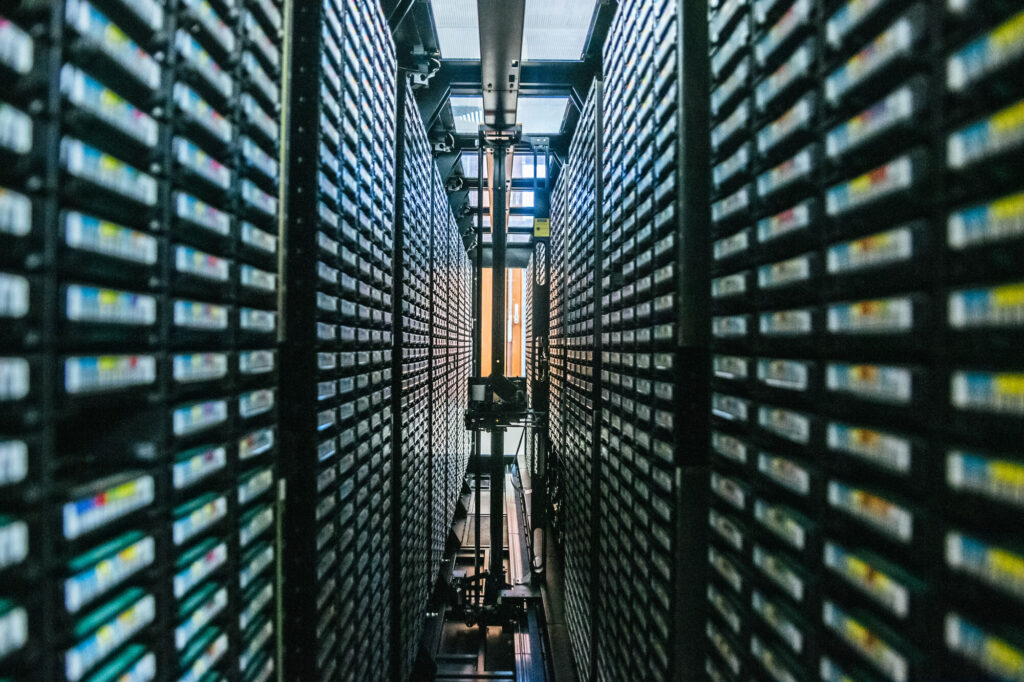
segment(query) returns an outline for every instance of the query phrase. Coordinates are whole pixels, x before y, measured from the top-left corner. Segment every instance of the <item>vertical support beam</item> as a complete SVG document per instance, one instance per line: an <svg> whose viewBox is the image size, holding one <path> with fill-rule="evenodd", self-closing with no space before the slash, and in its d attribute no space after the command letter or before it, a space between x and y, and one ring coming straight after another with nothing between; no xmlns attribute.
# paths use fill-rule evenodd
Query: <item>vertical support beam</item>
<svg viewBox="0 0 1024 682"><path fill-rule="evenodd" d="M497 142L493 148L493 176L491 180L492 236L492 356L491 379L495 380L505 376L505 321L506 303L505 299L507 194L506 189L506 153L510 150L505 142ZM489 602L496 601L503 582L503 577L504 451L504 429L495 428L491 433L490 477L490 563L487 596Z"/></svg>
<svg viewBox="0 0 1024 682"><path fill-rule="evenodd" d="M473 298L474 344L472 377L482 376L482 321L481 317L482 303L483 257L483 187L485 156L481 137L478 152L477 216ZM481 492L480 488L481 474L479 465L482 448L482 433L476 429L473 433L472 456L471 460L474 464L474 578L479 577L481 570ZM474 592L476 603L480 603L480 580L474 580Z"/></svg>
<svg viewBox="0 0 1024 682"><path fill-rule="evenodd" d="M703 647L693 645L693 633L702 630L705 619L708 564L700 559L706 555L708 528L706 519L709 478L707 459L710 435L710 332L708 272L709 260L710 189L708 127L710 123L707 0L676 0L678 35L676 70L679 78L677 89L677 231L677 389L676 424L687 425L676 432L676 478L674 582L673 599L674 628L673 659L670 667L677 682L704 677Z"/></svg>
<svg viewBox="0 0 1024 682"><path fill-rule="evenodd" d="M392 269L393 286L392 297L392 380L391 395L392 405L391 478L390 591L391 599L390 618L391 642L390 679L394 682L401 682L402 633L401 622L401 595L402 591L401 560L402 532L401 528L402 508L401 488L403 467L402 436L402 364L404 325L403 318L404 280L403 264L404 258L404 216L405 186L404 182L406 109L407 95L405 71L398 70L396 91L395 196Z"/></svg>
<svg viewBox="0 0 1024 682"><path fill-rule="evenodd" d="M591 436L592 440L591 463L591 565L593 569L590 582L591 604L591 630L590 665L591 675L596 678L598 669L597 644L599 627L602 615L596 607L600 598L600 585L597 577L600 559L600 497L602 398L601 382L603 345L602 341L603 281L598 268L594 278L593 324L591 398L593 408L591 412ZM603 88L603 82L598 80L593 83L594 97L594 154L593 165L595 195L594 226L594 261L595 265L603 262Z"/></svg>
<svg viewBox="0 0 1024 682"><path fill-rule="evenodd" d="M317 249L315 236L317 221L315 195L317 185L319 124L319 100L315 93L320 74L322 8L319 3L296 3L290 16L289 99L282 108L290 114L288 173L289 230L280 244L289 268L282 289L287 316L280 318L286 340L280 348L280 415L281 451L291 455L279 459L279 471L288 493L281 521L288 548L278 559L285 576L281 600L285 604L283 636L287 638L282 664L286 678L296 680L317 679L317 638L316 608L294 608L295 604L316 605L317 592L315 511L317 499L315 464L317 426L313 377L317 376L315 341L316 299L309 293L316 290Z"/></svg>

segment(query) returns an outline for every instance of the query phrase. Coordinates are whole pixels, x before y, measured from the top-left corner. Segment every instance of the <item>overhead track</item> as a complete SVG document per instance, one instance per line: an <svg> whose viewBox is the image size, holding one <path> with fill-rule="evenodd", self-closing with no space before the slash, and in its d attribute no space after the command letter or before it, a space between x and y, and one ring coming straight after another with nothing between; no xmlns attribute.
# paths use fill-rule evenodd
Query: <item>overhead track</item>
<svg viewBox="0 0 1024 682"><path fill-rule="evenodd" d="M477 0L481 54L481 78L485 125L495 130L503 131L515 125L517 116L520 70L524 32L525 0Z"/></svg>

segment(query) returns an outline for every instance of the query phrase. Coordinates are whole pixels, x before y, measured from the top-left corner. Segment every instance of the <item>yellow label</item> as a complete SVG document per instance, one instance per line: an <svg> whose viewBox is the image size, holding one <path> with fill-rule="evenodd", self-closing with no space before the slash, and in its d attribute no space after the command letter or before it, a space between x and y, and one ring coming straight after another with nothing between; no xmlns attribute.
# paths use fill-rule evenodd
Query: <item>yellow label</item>
<svg viewBox="0 0 1024 682"><path fill-rule="evenodd" d="M991 463L989 467L989 471L991 478L1000 483L1017 487L1024 487L1024 466L1005 461L997 461Z"/></svg>
<svg viewBox="0 0 1024 682"><path fill-rule="evenodd" d="M849 187L851 192L861 193L870 190L872 184L871 175L863 175L850 182Z"/></svg>
<svg viewBox="0 0 1024 682"><path fill-rule="evenodd" d="M991 205L991 212L996 220L1007 220L1024 214L1024 193L1019 193L1002 199L995 202Z"/></svg>
<svg viewBox="0 0 1024 682"><path fill-rule="evenodd" d="M988 553L988 560L993 569L1002 573L1008 574L1018 578L1024 578L1024 558L1000 549L991 549Z"/></svg>
<svg viewBox="0 0 1024 682"><path fill-rule="evenodd" d="M1013 307L1024 306L1024 284L1014 284L997 287L993 289L992 294L995 305L1001 307Z"/></svg>
<svg viewBox="0 0 1024 682"><path fill-rule="evenodd" d="M1001 672L1010 673L1016 676L1024 672L1024 654L1001 640L989 637L985 642L983 657Z"/></svg>
<svg viewBox="0 0 1024 682"><path fill-rule="evenodd" d="M1024 374L1002 374L995 377L994 385L996 394L1001 395L1024 396Z"/></svg>
<svg viewBox="0 0 1024 682"><path fill-rule="evenodd" d="M990 40L993 45L998 48L1004 48L1016 45L1024 40L1024 11L1008 20L998 27L992 32Z"/></svg>
<svg viewBox="0 0 1024 682"><path fill-rule="evenodd" d="M118 358L111 356L106 356L99 358L99 363L98 363L100 371L110 371L116 369L118 362Z"/></svg>
<svg viewBox="0 0 1024 682"><path fill-rule="evenodd" d="M534 237L550 237L550 219L544 219L536 218L533 225L534 231Z"/></svg>
<svg viewBox="0 0 1024 682"><path fill-rule="evenodd" d="M116 159L112 157L107 155L103 155L100 160L101 169L105 171L110 171L118 169L120 164Z"/></svg>
<svg viewBox="0 0 1024 682"><path fill-rule="evenodd" d="M992 117L990 124L994 132L999 133L1009 132L1019 127L1024 126L1024 100L1001 111Z"/></svg>
<svg viewBox="0 0 1024 682"><path fill-rule="evenodd" d="M99 298L102 305L111 305L116 304L118 298L116 292L109 290L102 290L99 295Z"/></svg>

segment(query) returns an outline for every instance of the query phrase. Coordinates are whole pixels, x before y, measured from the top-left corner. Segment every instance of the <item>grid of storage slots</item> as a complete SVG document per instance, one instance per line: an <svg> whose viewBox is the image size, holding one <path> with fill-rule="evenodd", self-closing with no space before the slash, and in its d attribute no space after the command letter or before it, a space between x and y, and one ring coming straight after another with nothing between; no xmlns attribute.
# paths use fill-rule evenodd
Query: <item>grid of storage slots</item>
<svg viewBox="0 0 1024 682"><path fill-rule="evenodd" d="M3 587L14 591L0 599L0 672L16 679L196 679L209 670L227 679L266 679L275 671L273 625L266 611L274 592L266 568L273 560L277 274L278 106L281 17L276 2L181 3L66 0L33 12L0 17L0 70L6 83L0 104L0 233L4 264L0 282L4 356L0 363L0 400L5 404L0 466L5 508L0 525Z"/></svg>
<svg viewBox="0 0 1024 682"><path fill-rule="evenodd" d="M304 499L289 502L287 631L290 675L303 679L384 680L390 665L389 623L392 605L388 585L391 520L393 233L395 197L395 83L397 68L390 34L377 2L327 2L296 7L295 28L317 37L294 51L295 65L320 74L314 90L296 94L293 104L291 215L289 311L289 365L297 370L286 380L289 435L296 447L288 466L289 489ZM309 220L317 229L301 229L298 220Z"/></svg>
<svg viewBox="0 0 1024 682"><path fill-rule="evenodd" d="M675 368L679 274L676 245L678 186L677 134L682 135L679 122L677 2L622 2L604 47L605 71L603 107L603 227L600 270L604 292L599 303L602 325L600 500L599 554L601 567L596 642L599 680L669 678L673 613L672 609L676 496L676 402L686 391Z"/></svg>
<svg viewBox="0 0 1024 682"><path fill-rule="evenodd" d="M561 447L559 454L562 472L560 513L562 520L560 539L565 549L564 561L567 622L579 675L583 680L589 677L593 569L592 540L593 534L592 483L594 399L593 388L595 241L596 109L600 104L594 87L586 102L564 166L557 180L556 196L565 202L558 210L552 233L552 248L565 255L559 273L564 321L562 340L564 366L559 395L561 410Z"/></svg>
<svg viewBox="0 0 1024 682"><path fill-rule="evenodd" d="M429 577L432 585L440 568L457 503L461 494L469 453L469 434L464 425L464 416L472 356L471 333L471 290L469 260L448 202L447 193L439 174L435 172L433 195L431 314L431 394L432 550Z"/></svg>
<svg viewBox="0 0 1024 682"><path fill-rule="evenodd" d="M563 450L563 426L562 405L565 382L564 307L563 287L564 243L559 237L557 226L563 224L565 213L565 185L556 180L552 189L550 205L550 220L553 227L549 244L550 267L549 272L550 295L549 324L549 405L548 428L552 462L558 462L551 470L552 480L550 485L552 500L557 510L564 497L561 458ZM560 543L565 531L565 520L560 512L553 515L553 524Z"/></svg>
<svg viewBox="0 0 1024 682"><path fill-rule="evenodd" d="M400 647L401 678L407 677L414 659L424 623L423 617L432 586L431 565L432 528L430 498L433 483L430 462L431 387L430 382L430 328L432 201L436 170L426 133L410 85L406 84L404 127L405 151L402 165L404 252L395 256L402 259L403 289L400 349L402 367L401 386L401 550L400 565L402 590L398 604L402 619Z"/></svg>
<svg viewBox="0 0 1024 682"><path fill-rule="evenodd" d="M1011 679L1024 673L1019 513L1024 490L1021 445L1024 365L1011 349L1021 340L1023 179L1018 160L1024 135L1024 93L1019 76L1024 48L1024 14L1017 3L952 0L942 3L728 0L710 11L713 280L712 490L707 674L718 680L766 674L778 679Z"/></svg>

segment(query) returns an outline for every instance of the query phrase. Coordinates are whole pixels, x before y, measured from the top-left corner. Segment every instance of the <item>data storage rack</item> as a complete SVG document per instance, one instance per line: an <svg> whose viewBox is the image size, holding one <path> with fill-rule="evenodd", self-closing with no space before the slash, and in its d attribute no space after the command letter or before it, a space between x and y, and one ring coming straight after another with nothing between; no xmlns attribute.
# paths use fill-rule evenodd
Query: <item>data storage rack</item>
<svg viewBox="0 0 1024 682"><path fill-rule="evenodd" d="M410 84L404 82L398 87L405 88L404 116L399 119L399 132L405 139L401 165L402 209L400 228L403 246L395 251L395 272L402 275L400 328L396 326L395 352L400 359L401 387L399 397L401 413L395 429L397 438L401 497L399 511L401 542L400 560L401 590L398 603L402 620L399 642L400 679L408 678L423 628L423 617L432 586L430 575L432 538L430 497L432 489L430 449L431 388L429 378L430 339L429 334L431 273L430 254L432 226L431 212L433 183L436 167L431 156L430 145Z"/></svg>
<svg viewBox="0 0 1024 682"><path fill-rule="evenodd" d="M265 511L273 512L275 449L245 452L246 445L275 425L278 190L276 105L280 82L270 55L281 50L280 11L274 2L223 4L69 0L35 5L0 19L4 47L0 65L6 86L0 111L3 284L2 438L3 580L26 605L4 598L0 674L14 679L91 680L127 676L137 679L187 679L201 669L231 679L266 679L276 666L274 629L247 630L237 624L242 548L250 538L274 545ZM265 77L262 97L272 123L268 138L252 142L241 101L243 54L257 51ZM259 310L272 326L264 334L238 322L243 309ZM191 81L215 73L220 92ZM179 39L194 29L196 37L185 51Z"/></svg>
<svg viewBox="0 0 1024 682"><path fill-rule="evenodd" d="M598 550L602 556L594 644L598 653L595 679L695 679L702 674L701 646L691 639L703 624L705 568L692 558L704 553L704 502L707 486L707 418L700 406L706 404L708 367L706 311L707 176L700 170L706 162L707 113L699 103L706 100L707 23L702 3L670 1L620 3L604 49L601 284L601 439Z"/></svg>
<svg viewBox="0 0 1024 682"><path fill-rule="evenodd" d="M548 264L550 242L549 238L536 238L526 271L525 330L527 341L525 353L528 405L538 414L537 426L527 434L527 461L533 474L547 472L546 463L543 459L542 448L548 448L547 426L550 397L548 362L549 357L550 295ZM546 516L547 510L541 511L539 506L534 508ZM546 505L547 501L538 501L542 505Z"/></svg>
<svg viewBox="0 0 1024 682"><path fill-rule="evenodd" d="M549 243L549 336L550 358L549 372L550 378L548 429L552 461L559 461L563 448L563 412L562 408L565 382L564 310L564 260L565 244L562 238L566 218L565 211L566 184L562 179L563 169L554 181L551 197L551 237ZM562 498L562 466L552 467L553 480L551 484L553 502L557 504ZM563 518L559 513L553 517L554 530L559 537L563 530Z"/></svg>
<svg viewBox="0 0 1024 682"><path fill-rule="evenodd" d="M599 251L595 240L601 231L597 223L597 186L600 133L601 84L596 81L591 88L558 181L562 191L556 194L566 203L559 206L558 232L552 240L564 258L560 276L563 317L563 382L559 396L561 411L561 447L559 451L561 495L559 508L562 520L560 539L564 547L564 565L567 623L580 679L589 679L594 584L597 566L593 551L595 514L593 490L595 443L595 345L595 285L595 259Z"/></svg>
<svg viewBox="0 0 1024 682"><path fill-rule="evenodd" d="M393 248L396 190L396 60L389 30L376 2L296 3L293 26L290 162L287 316L287 352L282 355L282 402L287 429L286 582L285 617L287 678L299 680L381 680L390 678L392 594L388 577L391 563L392 447Z"/></svg>
<svg viewBox="0 0 1024 682"><path fill-rule="evenodd" d="M432 587L439 574L458 499L462 490L467 461L468 435L464 425L464 412L467 407L469 364L472 350L467 329L469 321L469 290L466 277L469 261L449 204L447 192L438 172L434 173L433 184L431 283L430 415L432 436L430 454L431 480L431 553L428 579Z"/></svg>
<svg viewBox="0 0 1024 682"><path fill-rule="evenodd" d="M1024 141L1024 92L1018 76L1024 51L1024 14L1014 2L797 2L721 2L710 10L711 56L712 235L713 367L712 495L707 674L718 680L766 674L777 679L1009 679L1024 672L1020 582L1004 567L1021 563L1020 530L1009 520L1021 510L1021 361L1009 349L1020 340L1022 173L1017 159Z"/></svg>

